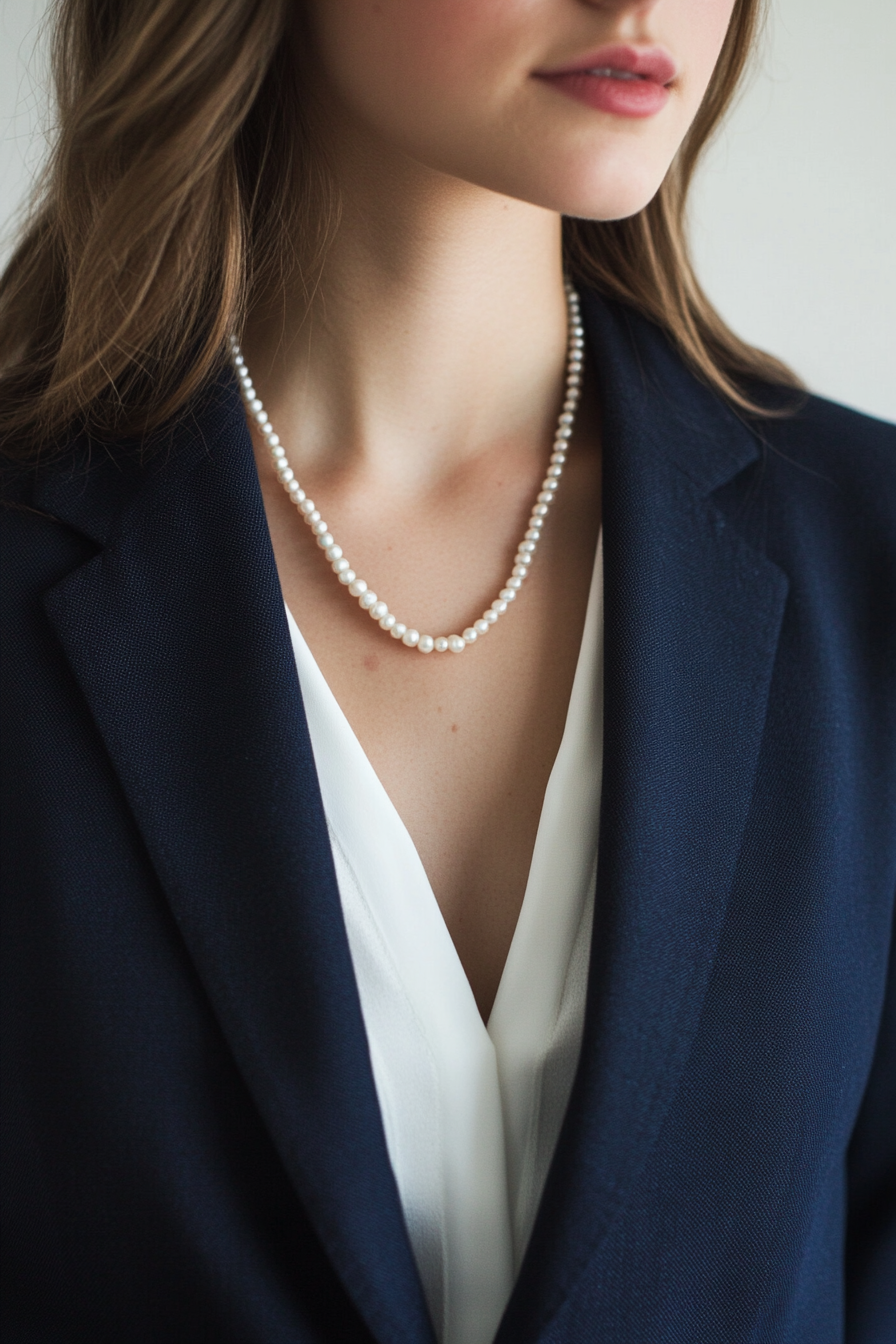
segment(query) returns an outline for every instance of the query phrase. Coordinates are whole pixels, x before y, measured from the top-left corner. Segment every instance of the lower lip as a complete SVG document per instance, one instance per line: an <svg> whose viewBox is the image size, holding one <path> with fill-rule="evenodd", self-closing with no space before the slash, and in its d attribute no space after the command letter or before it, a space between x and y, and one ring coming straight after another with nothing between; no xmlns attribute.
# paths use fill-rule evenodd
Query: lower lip
<svg viewBox="0 0 896 1344"><path fill-rule="evenodd" d="M620 116L635 118L646 118L656 114L664 107L669 97L669 89L653 80L643 79L624 80L606 76L596 76L581 72L551 76L539 76L547 83L570 97L598 110Z"/></svg>

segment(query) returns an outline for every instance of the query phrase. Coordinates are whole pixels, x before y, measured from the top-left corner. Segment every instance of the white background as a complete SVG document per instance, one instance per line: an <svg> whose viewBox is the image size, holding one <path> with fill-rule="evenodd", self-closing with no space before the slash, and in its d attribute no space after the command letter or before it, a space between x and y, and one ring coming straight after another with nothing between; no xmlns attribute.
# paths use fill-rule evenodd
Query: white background
<svg viewBox="0 0 896 1344"><path fill-rule="evenodd" d="M896 421L896 107L896 0L771 0L770 19L751 81L707 157L695 187L690 213L698 275L725 318L743 337L787 359L814 390L868 412ZM45 59L40 33L47 0L0 0L0 261L8 255L15 214L41 164L47 120Z"/></svg>

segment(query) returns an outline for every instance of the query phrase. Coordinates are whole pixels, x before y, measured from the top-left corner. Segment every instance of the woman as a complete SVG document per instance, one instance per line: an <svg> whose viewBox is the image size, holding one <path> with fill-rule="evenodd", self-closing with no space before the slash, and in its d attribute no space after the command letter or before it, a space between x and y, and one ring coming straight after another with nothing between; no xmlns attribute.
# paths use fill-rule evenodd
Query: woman
<svg viewBox="0 0 896 1344"><path fill-rule="evenodd" d="M681 235L685 193L698 154L731 97L757 22L756 0L313 0L65 1L58 31L60 138L38 211L3 281L0 323L8 544L7 1031L7 1341L358 1341L881 1344L896 1332L892 1027L885 983L896 870L895 657L896 443L892 429L799 392L790 373L728 332L694 282Z"/></svg>

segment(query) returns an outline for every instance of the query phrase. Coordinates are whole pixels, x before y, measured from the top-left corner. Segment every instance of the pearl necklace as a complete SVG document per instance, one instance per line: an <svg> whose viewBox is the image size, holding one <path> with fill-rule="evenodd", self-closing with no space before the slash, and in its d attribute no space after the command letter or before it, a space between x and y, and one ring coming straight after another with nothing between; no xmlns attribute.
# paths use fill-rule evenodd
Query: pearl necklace
<svg viewBox="0 0 896 1344"><path fill-rule="evenodd" d="M578 296L571 286L566 285L568 316L568 354L565 398L559 418L549 465L532 510L524 536L519 544L511 575L490 607L460 635L430 636L400 622L362 577L358 577L314 503L299 484L253 385L236 336L230 338L231 354L246 408L258 426L270 450L278 478L316 539L339 581L384 632L407 647L423 653L452 651L458 654L486 634L515 599L529 571L549 509L560 483L581 390L584 344Z"/></svg>

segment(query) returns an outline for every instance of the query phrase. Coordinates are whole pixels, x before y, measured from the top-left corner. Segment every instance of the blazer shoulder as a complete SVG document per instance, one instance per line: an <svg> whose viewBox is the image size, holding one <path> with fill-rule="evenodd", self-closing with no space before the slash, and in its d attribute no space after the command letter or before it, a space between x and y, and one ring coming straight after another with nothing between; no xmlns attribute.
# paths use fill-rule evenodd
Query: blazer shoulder
<svg viewBox="0 0 896 1344"><path fill-rule="evenodd" d="M805 466L828 473L841 484L851 484L858 490L872 489L896 506L896 425L871 416L814 394L803 394L792 411L787 409L787 397L793 405L794 394L789 390L774 389L774 397L785 412L779 416L770 416L759 421L759 434L773 448Z"/></svg>
<svg viewBox="0 0 896 1344"><path fill-rule="evenodd" d="M750 425L762 449L757 467L760 481L778 504L778 517L789 516L807 541L812 534L831 542L838 536L855 565L870 557L876 566L883 548L896 569L896 426L811 393L797 396L791 389L771 389L767 403L781 413L753 420Z"/></svg>

